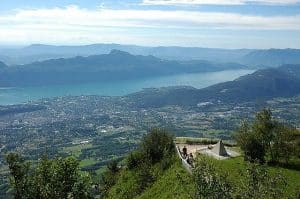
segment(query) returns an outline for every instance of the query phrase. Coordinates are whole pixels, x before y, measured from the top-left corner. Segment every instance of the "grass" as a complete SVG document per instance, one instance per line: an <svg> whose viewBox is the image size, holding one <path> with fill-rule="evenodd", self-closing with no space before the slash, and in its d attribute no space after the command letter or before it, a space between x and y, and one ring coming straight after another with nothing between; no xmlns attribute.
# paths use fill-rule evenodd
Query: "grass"
<svg viewBox="0 0 300 199"><path fill-rule="evenodd" d="M243 180L243 176L241 176L241 172L245 171L246 167L246 165L243 159L243 157L235 157L237 158L232 158L220 161L216 160L213 160L217 168L220 172L224 172L228 174L229 174L228 177L230 181L234 184L238 186L241 182ZM300 187L300 171L296 170L288 169L285 168L268 166L268 169L270 169L271 174L276 175L277 173L281 173L285 178L287 182L287 186L285 190L286 197L289 198L287 197L295 198L296 194Z"/></svg>
<svg viewBox="0 0 300 199"><path fill-rule="evenodd" d="M172 198L173 199L180 199L184 198L187 199L191 198L192 195L193 197L194 189L192 178L192 176L187 173L182 167L180 162L178 161L170 167L156 182L141 195L136 199L151 199L155 198L166 199Z"/></svg>
<svg viewBox="0 0 300 199"><path fill-rule="evenodd" d="M139 176L144 172L137 170L131 170L125 169L117 174L117 180L116 184L111 187L107 198L118 199L128 198L139 199L152 199L154 198L167 199L171 198L178 199L184 198L189 199L194 193L194 186L193 182L192 177L182 166L180 161L178 158L174 158L173 162L167 170L163 171L161 169L161 164L152 165L151 171L154 182L150 184L146 185L146 187L142 188L140 183L144 184L142 180Z"/></svg>
<svg viewBox="0 0 300 199"><path fill-rule="evenodd" d="M95 171L97 175L98 176L99 176L105 172L106 171L106 167L102 167L96 170Z"/></svg>
<svg viewBox="0 0 300 199"><path fill-rule="evenodd" d="M75 156L77 159L81 153L81 150L84 149L93 147L92 144L79 144L77 145L76 145L68 147L64 147L62 150L70 155Z"/></svg>
<svg viewBox="0 0 300 199"><path fill-rule="evenodd" d="M93 158L87 158L89 159L84 159L80 161L80 167L83 167L92 165L98 162Z"/></svg>

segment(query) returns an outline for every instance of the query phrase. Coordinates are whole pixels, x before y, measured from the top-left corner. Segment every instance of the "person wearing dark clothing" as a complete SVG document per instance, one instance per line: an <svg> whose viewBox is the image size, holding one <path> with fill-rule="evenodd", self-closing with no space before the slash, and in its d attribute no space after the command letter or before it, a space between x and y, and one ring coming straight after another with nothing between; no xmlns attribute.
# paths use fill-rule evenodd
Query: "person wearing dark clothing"
<svg viewBox="0 0 300 199"><path fill-rule="evenodd" d="M188 156L187 163L191 165L193 165L194 160L193 155L191 152Z"/></svg>
<svg viewBox="0 0 300 199"><path fill-rule="evenodd" d="M185 160L188 154L187 153L187 149L185 145L182 150L182 155Z"/></svg>

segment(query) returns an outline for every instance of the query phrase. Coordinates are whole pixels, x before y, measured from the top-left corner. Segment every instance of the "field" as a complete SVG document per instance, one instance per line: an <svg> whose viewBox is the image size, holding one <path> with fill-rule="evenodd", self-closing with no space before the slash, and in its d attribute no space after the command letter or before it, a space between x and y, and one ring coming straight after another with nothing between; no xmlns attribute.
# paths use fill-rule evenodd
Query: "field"
<svg viewBox="0 0 300 199"><path fill-rule="evenodd" d="M92 148L92 144L78 144L76 145L67 147L63 147L63 152L67 153L69 155L73 156L77 158L80 156L82 148L83 149L85 149Z"/></svg>

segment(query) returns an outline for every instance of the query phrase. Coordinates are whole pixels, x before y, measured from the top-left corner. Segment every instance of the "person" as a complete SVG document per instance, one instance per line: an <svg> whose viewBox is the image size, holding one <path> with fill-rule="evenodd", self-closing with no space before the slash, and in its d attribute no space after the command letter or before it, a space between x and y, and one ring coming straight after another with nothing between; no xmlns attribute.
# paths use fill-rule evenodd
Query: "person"
<svg viewBox="0 0 300 199"><path fill-rule="evenodd" d="M194 160L193 155L191 152L188 157L187 162L188 164L193 165Z"/></svg>
<svg viewBox="0 0 300 199"><path fill-rule="evenodd" d="M188 154L187 153L187 149L185 145L182 150L182 155L185 160Z"/></svg>

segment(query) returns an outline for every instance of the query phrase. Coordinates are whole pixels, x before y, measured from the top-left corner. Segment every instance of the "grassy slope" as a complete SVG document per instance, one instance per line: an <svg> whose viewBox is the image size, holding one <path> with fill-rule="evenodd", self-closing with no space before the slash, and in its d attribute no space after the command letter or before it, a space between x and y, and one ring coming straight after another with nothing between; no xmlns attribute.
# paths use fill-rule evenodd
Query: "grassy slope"
<svg viewBox="0 0 300 199"><path fill-rule="evenodd" d="M178 161L170 167L153 185L144 192L141 196L137 197L137 199L155 199L153 198L168 199L170 198L175 199L180 199L184 198L189 199L194 193L194 187L192 183L192 176L190 175L184 170L179 161Z"/></svg>
<svg viewBox="0 0 300 199"><path fill-rule="evenodd" d="M139 197L136 199L150 199L159 198L163 199L174 198L192 198L189 196L193 196L194 192L194 187L192 181L192 177L182 168L180 163L176 162L170 169L166 171L160 179L159 179ZM234 184L238 186L241 182L243 178L241 171L245 171L246 166L244 162L243 157L238 157L222 161L217 160L213 160L217 168L221 172L225 172L229 174L229 180ZM286 195L286 198L295 198L296 193L300 186L300 171L290 169L286 169L277 167L269 167L272 174L279 172L286 177L287 183L287 187L285 191ZM184 182L181 181L183 178Z"/></svg>
<svg viewBox="0 0 300 199"><path fill-rule="evenodd" d="M134 199L156 199L154 198L167 199L172 198L177 199L186 198L188 199L193 197L195 191L192 179L192 176L187 173L182 166L179 160L178 160L167 170L149 187L141 194ZM243 180L244 176L241 174L245 172L246 166L242 156L221 161L213 159L212 160L215 164L216 167L219 172L223 172L228 174L229 181L236 186L239 186ZM287 187L285 191L286 195L285 199L286 198L295 198L296 193L300 186L300 171L290 169L286 169L278 167L269 167L272 174L279 172L286 177L287 183ZM125 197L126 190L135 190L136 186L136 182L134 177L135 173L131 171L125 171L120 174L123 176L117 183L110 191L110 198L126 198L129 196ZM130 199L135 197L129 197Z"/></svg>
<svg viewBox="0 0 300 199"><path fill-rule="evenodd" d="M233 158L221 161L215 160L214 159L215 164L220 171L225 172L229 174L229 180L233 183L237 185L239 185L243 176L241 176L241 172L239 171L245 171L245 166L246 166L244 162L243 157L236 157L238 158ZM278 167L269 167L271 172L271 173L275 173L280 172L286 178L287 182L287 187L285 191L287 196L294 198L296 194L296 190L300 188L300 171L289 169L282 168Z"/></svg>
<svg viewBox="0 0 300 199"><path fill-rule="evenodd" d="M160 175L160 177L149 187L141 194L136 194L138 190L138 183L135 176L137 174L133 171L127 170L122 171L119 175L119 178L116 184L110 189L109 193L108 198L118 199L118 198L122 199L126 198L147 199L153 199L158 198L162 199L177 198L185 198L189 199L189 193L194 194L192 180L192 176L187 173L182 167L179 160L174 162L172 166Z"/></svg>

